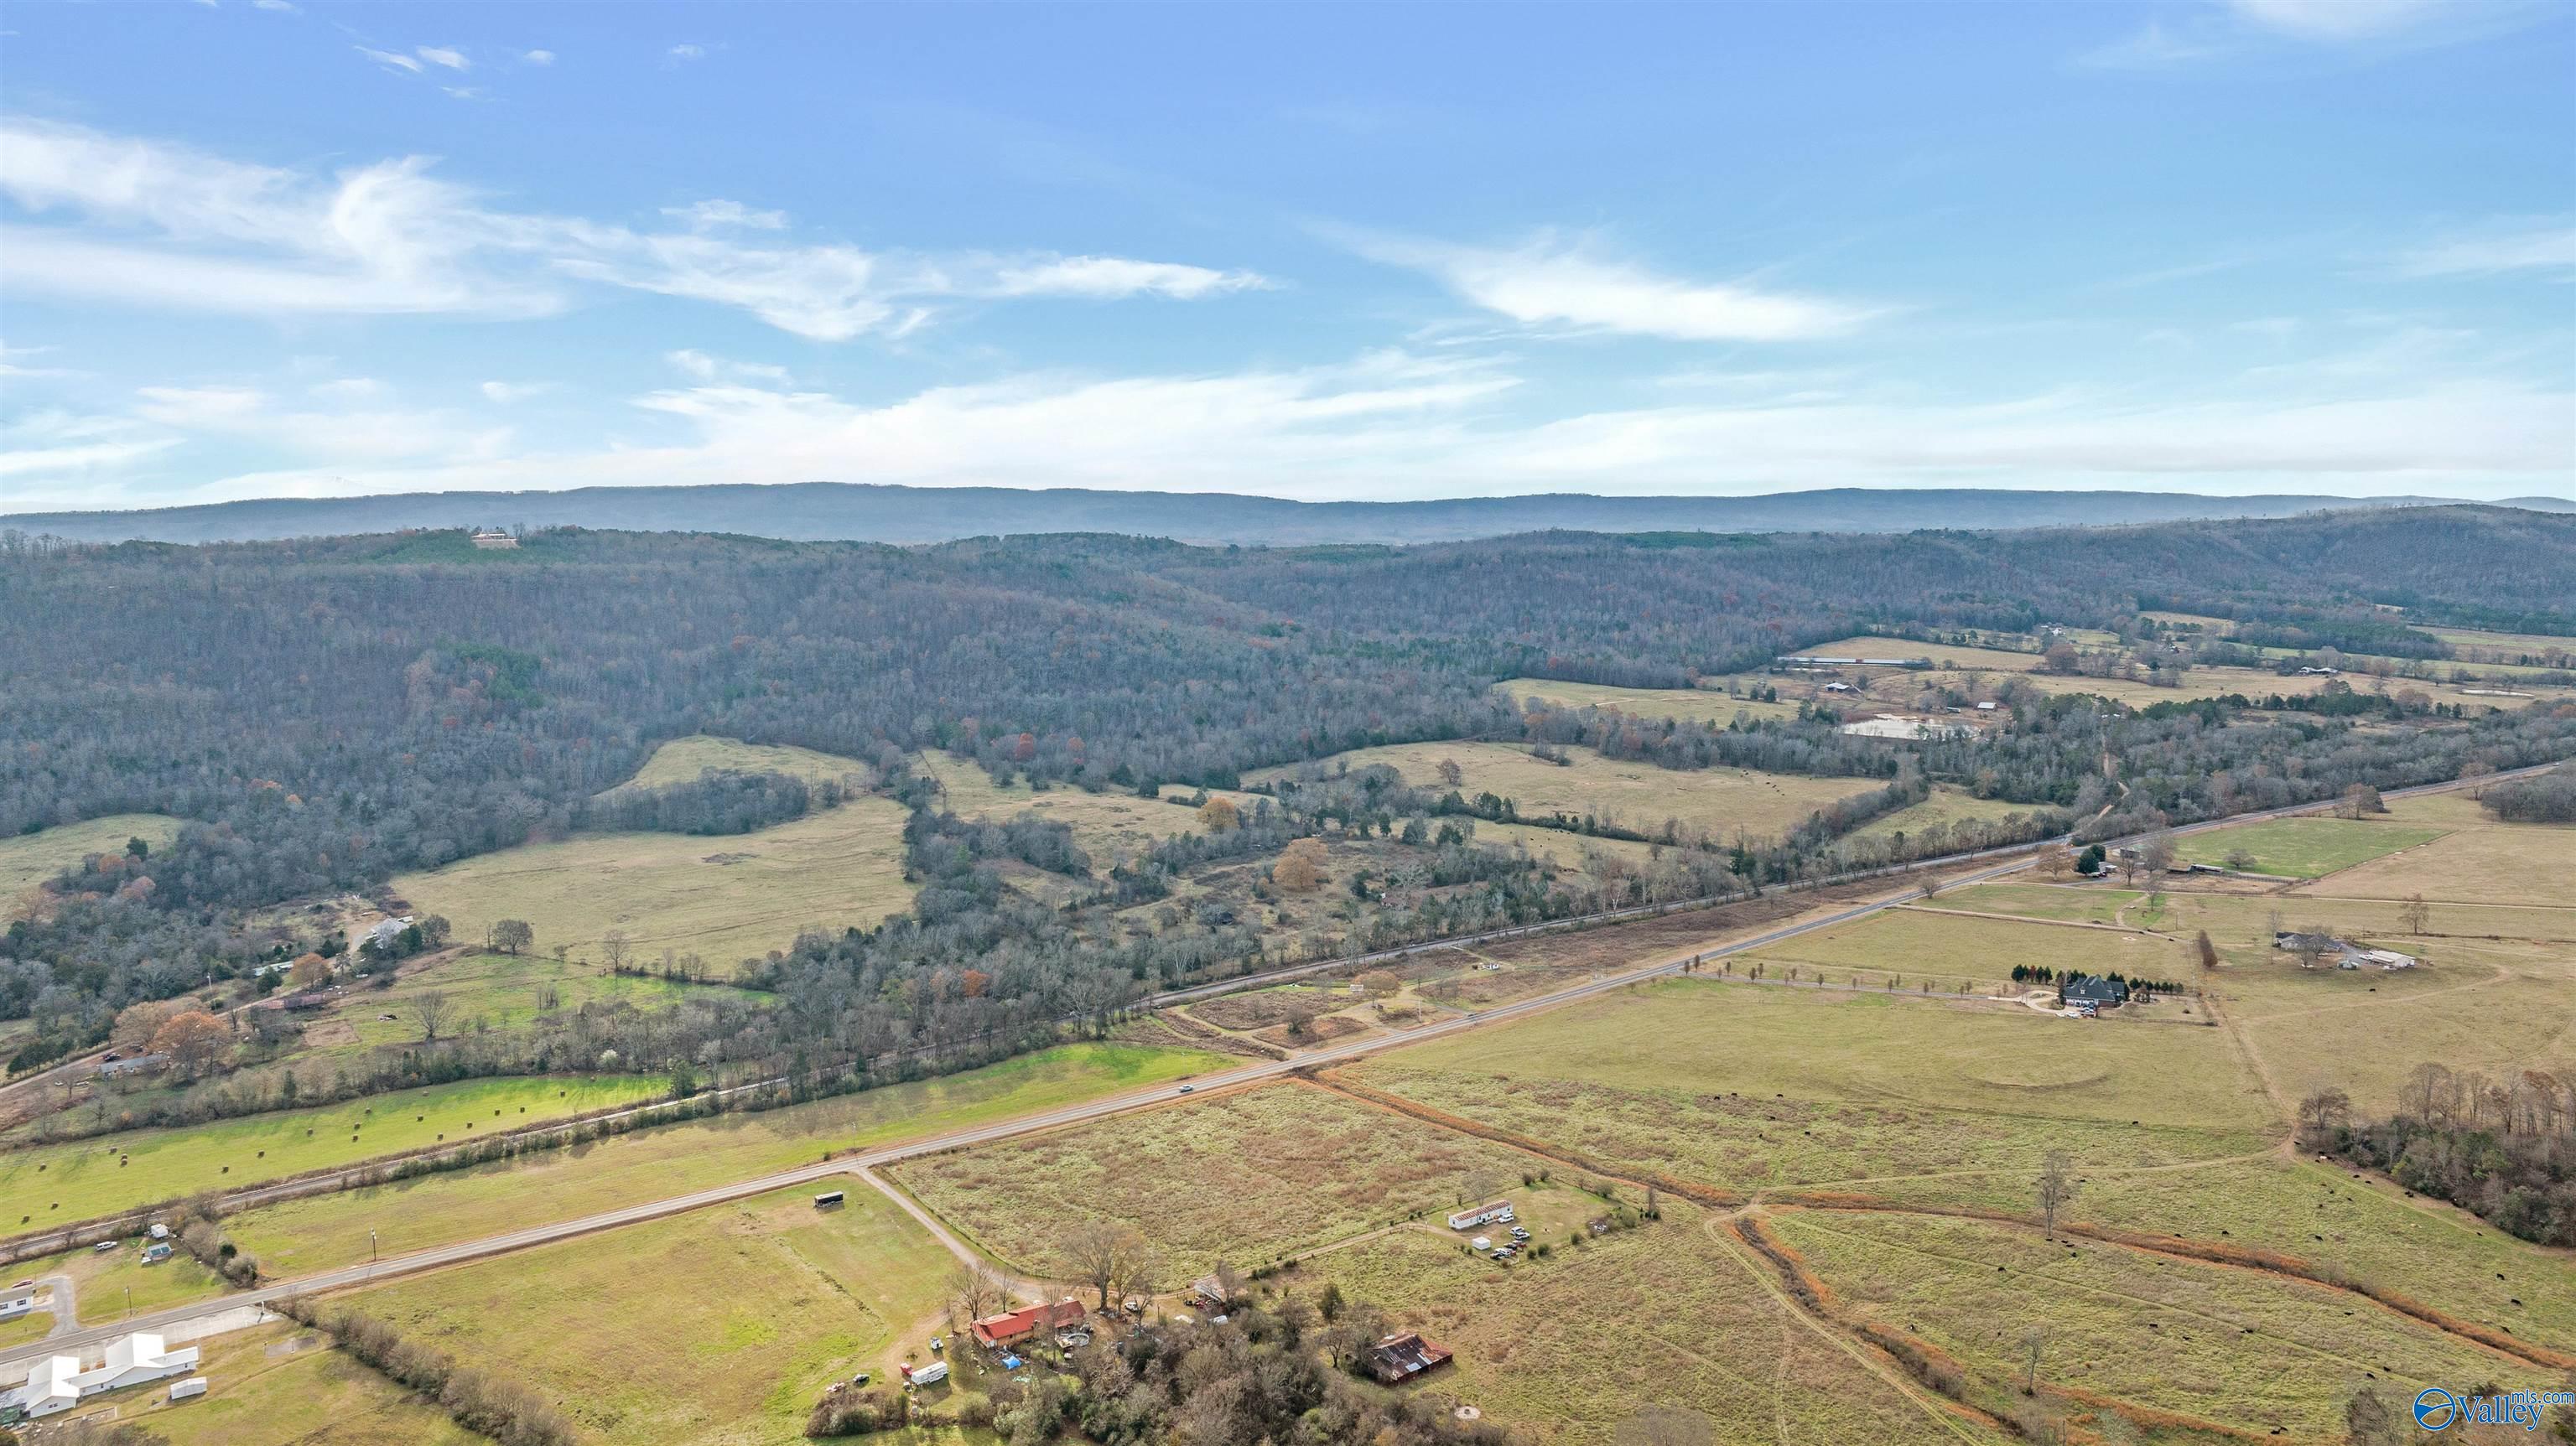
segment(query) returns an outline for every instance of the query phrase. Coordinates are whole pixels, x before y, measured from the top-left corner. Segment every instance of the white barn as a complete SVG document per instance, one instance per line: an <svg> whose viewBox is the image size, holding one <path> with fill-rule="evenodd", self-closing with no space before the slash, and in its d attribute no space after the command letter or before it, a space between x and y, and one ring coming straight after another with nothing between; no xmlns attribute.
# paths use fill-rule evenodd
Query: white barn
<svg viewBox="0 0 2576 1446"><path fill-rule="evenodd" d="M23 1387L18 1390L15 1401L30 1419L54 1415L96 1395L194 1372L200 1356L195 1345L166 1351L162 1335L138 1332L110 1343L100 1366L83 1370L80 1356L54 1355L38 1363Z"/></svg>

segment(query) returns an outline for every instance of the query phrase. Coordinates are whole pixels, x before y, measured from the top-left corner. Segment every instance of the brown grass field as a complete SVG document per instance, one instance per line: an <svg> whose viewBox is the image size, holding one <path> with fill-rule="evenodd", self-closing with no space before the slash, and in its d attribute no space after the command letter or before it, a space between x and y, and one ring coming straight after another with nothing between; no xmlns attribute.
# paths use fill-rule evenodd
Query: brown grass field
<svg viewBox="0 0 2576 1446"><path fill-rule="evenodd" d="M916 887L903 880L903 807L887 799L869 796L750 834L706 837L659 833L584 834L567 841L525 845L398 877L391 886L419 912L444 914L460 939L479 939L491 920L517 917L533 924L539 949L568 944L581 956L595 957L604 934L621 928L644 959L656 958L664 948L697 954L722 971L746 956L787 948L803 929L871 926L909 906Z"/></svg>
<svg viewBox="0 0 2576 1446"><path fill-rule="evenodd" d="M692 735L663 742L624 787L661 787L694 781L706 770L779 773L816 781L864 777L872 771L860 760L793 746L749 744L739 740L706 735Z"/></svg>
<svg viewBox="0 0 2576 1446"><path fill-rule="evenodd" d="M2576 825L2504 824L2493 819L2471 797L2456 793L2397 800L2390 807L2390 821L2451 830L2447 835L2397 856L2357 865L2296 891L2303 895L2401 899L2418 892L2429 900L2503 904L2576 903Z"/></svg>
<svg viewBox="0 0 2576 1446"><path fill-rule="evenodd" d="M1057 1233L1074 1221L1096 1219L1135 1223L1159 1244L1175 1281L1198 1275L1222 1259L1247 1269L1425 1211L1457 1207L1470 1177L1511 1183L1542 1165L1517 1151L1466 1136L1426 1131L1322 1089L1289 1082L1133 1114L1045 1135L906 1162L892 1172L924 1204L1019 1270L1044 1274L1058 1265Z"/></svg>
<svg viewBox="0 0 2576 1446"><path fill-rule="evenodd" d="M1725 726L1740 715L1758 720L1794 718L1798 711L1794 702L1764 702L1730 696L1722 689L1641 689L1518 677L1496 685L1498 691L1524 707L1534 700L1556 708L1577 709L1588 707L1617 710L1636 717L1693 721Z"/></svg>
<svg viewBox="0 0 2576 1446"><path fill-rule="evenodd" d="M1296 776L1299 769L1393 765L1408 783L1425 788L1439 785L1438 763L1454 759L1464 772L1461 791L1471 798L1486 791L1513 800L1523 818L1559 812L1592 816L1643 832L1657 833L1667 821L1723 839L1775 837L1828 803L1879 787L1873 780L1810 778L1739 770L1678 771L1610 760L1589 749L1567 748L1573 765L1562 767L1532 757L1523 747L1494 743L1456 742L1395 745L1344 753L1322 763L1260 770L1246 779L1255 784Z"/></svg>
<svg viewBox="0 0 2576 1446"><path fill-rule="evenodd" d="M161 814L121 814L55 827L0 840L0 922L22 916L35 902L39 886L94 853L123 851L129 839L139 836L155 849L176 837L182 821Z"/></svg>
<svg viewBox="0 0 2576 1446"><path fill-rule="evenodd" d="M1199 830L1196 811L1175 801L1148 800L1130 792L1091 793L1076 787L1055 787L1035 792L1024 779L999 788L985 771L968 759L933 749L915 759L920 770L940 783L945 807L962 818L1004 820L1026 811L1070 827L1077 844L1091 855L1095 872L1105 873L1118 856L1135 854L1159 839ZM1165 789L1165 798L1175 800L1195 795L1176 786ZM1216 791L1248 808L1254 802L1249 795Z"/></svg>
<svg viewBox="0 0 2576 1446"><path fill-rule="evenodd" d="M446 1412L334 1348L320 1334L283 1322L209 1338L201 1343L201 1373L211 1382L207 1395L190 1401L168 1402L165 1388L144 1388L115 1394L96 1413L74 1413L139 1425L175 1446L408 1446L480 1446L489 1439L455 1424Z"/></svg>

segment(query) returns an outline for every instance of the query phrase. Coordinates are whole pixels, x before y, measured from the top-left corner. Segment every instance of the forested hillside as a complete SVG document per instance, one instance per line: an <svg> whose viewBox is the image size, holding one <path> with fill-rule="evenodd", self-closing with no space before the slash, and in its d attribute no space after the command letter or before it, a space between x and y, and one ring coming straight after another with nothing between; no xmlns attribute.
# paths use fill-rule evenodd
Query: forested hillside
<svg viewBox="0 0 2576 1446"><path fill-rule="evenodd" d="M1245 770L1382 744L1463 737L1570 744L1678 770L1726 766L1887 780L1886 797L1768 846L1687 865L1664 888L1787 877L1820 865L1832 836L1942 780L2002 801L2140 827L2576 754L2576 719L2545 705L2468 720L2407 693L2138 710L2080 693L2015 698L2009 729L1902 748L1837 732L1830 716L1717 726L1565 708L1522 713L1490 687L1507 676L1673 687L1863 630L1926 638L2060 626L2143 634L2145 608L2239 619L2285 638L2353 641L2404 620L2576 633L2576 520L2501 509L2449 508L2090 530L1861 535L1553 534L1418 548L1206 549L1101 534L977 540L921 549L687 535L543 531L510 551L475 552L454 532L199 547L43 545L15 535L0 552L0 833L146 811L191 821L149 864L73 880L54 919L16 924L0 960L0 1015L87 1019L239 969L263 943L228 929L242 909L383 884L392 875L594 826L728 832L801 812L805 792L768 779L709 780L692 792L593 804L663 739L702 732L841 754L872 765L878 786L926 809L906 755L947 748L1004 777L1100 790L1236 786ZM1031 975L975 1007L1036 1021L1068 997L1086 946L1061 918L1005 900L986 864L1007 855L1050 869L1064 842L976 838L922 812L911 843L917 873L936 885L883 943L846 942L766 977L780 988L847 988L1023 940ZM1349 794L1282 798L1269 842L1350 824L1495 810L1355 778ZM1490 888L1472 919L1454 900L1410 910L1388 937L1580 903L1502 865L1424 859ZM1113 956L1129 981L1259 953L1223 917L1159 940L1168 957ZM1123 859L1115 903L1151 898L1190 858ZM2410 666L2449 655L2429 633L2405 633Z"/></svg>

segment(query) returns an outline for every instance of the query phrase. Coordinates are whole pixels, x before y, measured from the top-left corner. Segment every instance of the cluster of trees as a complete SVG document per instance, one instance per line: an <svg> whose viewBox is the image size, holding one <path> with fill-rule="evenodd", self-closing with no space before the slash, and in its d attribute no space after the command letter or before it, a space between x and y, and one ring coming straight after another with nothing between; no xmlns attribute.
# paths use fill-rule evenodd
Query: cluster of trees
<svg viewBox="0 0 2576 1446"><path fill-rule="evenodd" d="M1220 1443L1278 1442L1312 1446L1505 1446L1508 1436L1494 1424L1458 1420L1433 1398L1391 1394L1362 1385L1369 1348L1390 1329L1386 1312L1327 1287L1315 1302L1294 1295L1238 1307L1223 1325L1201 1322L1164 1324L1070 1353L1066 1374L1037 1371L1026 1384L998 1373L987 1377L989 1397L964 1397L954 1409L928 1412L929 1419L992 1429L1013 1446L1035 1446L1065 1436L1109 1446L1161 1446L1165 1442ZM838 1392L818 1404L806 1428L811 1436L847 1435L904 1424L908 1413L895 1393Z"/></svg>
<svg viewBox="0 0 2576 1446"><path fill-rule="evenodd" d="M572 816L575 828L606 831L652 831L704 835L738 835L804 816L810 809L838 807L844 794L840 783L831 779L812 783L789 774L708 769L693 781L657 787L621 787L578 803Z"/></svg>
<svg viewBox="0 0 2576 1446"><path fill-rule="evenodd" d="M2493 784L2481 790L2484 807L2501 821L2525 823L2576 823L2576 769L2561 768L2536 776Z"/></svg>
<svg viewBox="0 0 2576 1446"><path fill-rule="evenodd" d="M2467 1207L2511 1235L2548 1245L2576 1246L2576 1081L2533 1069L2498 1079L2429 1062L2415 1067L2401 1088L2394 1116L2379 1122L2356 1121L2351 1100L2339 1089L2320 1092L2303 1099L2297 1115L2301 1144L2388 1174L2404 1188Z"/></svg>
<svg viewBox="0 0 2576 1446"><path fill-rule="evenodd" d="M570 1420L533 1389L477 1368L460 1366L442 1350L405 1338L394 1326L349 1306L326 1313L298 1297L277 1302L274 1308L308 1326L322 1330L355 1359L444 1408L459 1425L507 1446L574 1446L581 1439Z"/></svg>

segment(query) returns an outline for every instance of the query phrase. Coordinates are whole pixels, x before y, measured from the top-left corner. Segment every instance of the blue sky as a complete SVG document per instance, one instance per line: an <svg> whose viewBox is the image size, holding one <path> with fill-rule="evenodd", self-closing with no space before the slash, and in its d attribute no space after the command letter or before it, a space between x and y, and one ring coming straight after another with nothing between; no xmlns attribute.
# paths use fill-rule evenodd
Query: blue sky
<svg viewBox="0 0 2576 1446"><path fill-rule="evenodd" d="M224 0L211 4L0 7L0 510L141 506L262 496L723 481L1101 486L1380 499L1553 491L1738 494L1834 485L2576 495L2576 5L2260 0L2207 4L1741 4L1682 8L390 5Z"/></svg>

